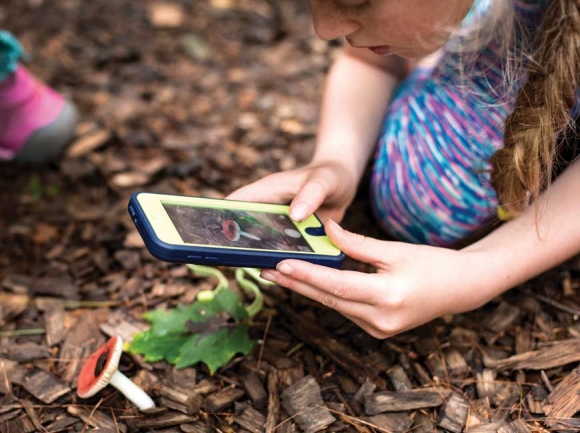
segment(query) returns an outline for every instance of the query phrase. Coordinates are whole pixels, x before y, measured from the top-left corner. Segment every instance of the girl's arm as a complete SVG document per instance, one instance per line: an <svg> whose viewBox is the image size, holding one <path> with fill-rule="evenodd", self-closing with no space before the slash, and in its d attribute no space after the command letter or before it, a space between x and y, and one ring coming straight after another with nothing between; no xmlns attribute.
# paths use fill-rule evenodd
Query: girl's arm
<svg viewBox="0 0 580 433"><path fill-rule="evenodd" d="M365 49L355 48L347 45L334 63L329 72L324 93L316 149L313 159L313 163L324 161L338 162L349 170L358 183L370 156L375 147L386 113L390 99L399 80L404 77L409 67L408 60L394 56L380 57Z"/></svg>
<svg viewBox="0 0 580 433"><path fill-rule="evenodd" d="M566 170L540 199L536 207L531 205L522 215L500 227L486 237L469 247L459 250L376 240L342 230L336 223L326 222L326 232L336 246L351 257L374 266L377 270L376 274L336 270L296 260L285 260L278 265L276 271L264 271L264 277L333 308L352 320L375 337L384 338L418 326L443 315L461 313L481 306L503 292L547 270L580 252L580 159Z"/></svg>
<svg viewBox="0 0 580 433"><path fill-rule="evenodd" d="M561 175L535 205L530 206L523 214L498 228L487 236L474 244L462 250L480 256L479 278L490 287L489 298L529 279L553 267L580 252L580 160L578 160Z"/></svg>
<svg viewBox="0 0 580 433"><path fill-rule="evenodd" d="M407 61L397 57L379 57L367 50L347 46L334 63L327 77L316 149L311 163L298 169L272 174L241 188L230 195L229 199L277 203L290 203L290 216L299 222L315 212L323 220L330 218L340 221L354 196L359 182L367 162L376 144L392 94L399 79L404 76L408 68Z"/></svg>

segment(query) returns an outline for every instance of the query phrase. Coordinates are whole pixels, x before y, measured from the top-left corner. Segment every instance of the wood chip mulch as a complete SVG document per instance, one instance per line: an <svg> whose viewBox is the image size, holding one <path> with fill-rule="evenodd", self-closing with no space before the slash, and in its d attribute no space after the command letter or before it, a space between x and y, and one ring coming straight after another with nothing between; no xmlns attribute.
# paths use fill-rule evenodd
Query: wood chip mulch
<svg viewBox="0 0 580 433"><path fill-rule="evenodd" d="M194 278L184 266L161 263L148 255L125 210L129 195L136 190L219 197L266 174L303 165L312 152L324 75L339 47L320 41L312 33L307 9L301 1L221 0L188 1L70 0L0 1L0 26L16 33L32 57L29 69L75 101L82 113L77 136L60 165L47 168L24 168L2 163L0 170L0 432L216 432L499 432L580 431L580 259L575 259L506 294L474 312L441 319L388 340L375 340L338 314L280 288L265 288L266 308L257 318L251 334L261 342L249 356L238 357L211 377L203 365L178 370L165 363L148 364L139 356L123 353L120 369L150 394L160 409L143 415L112 387L84 401L75 394L77 376L84 359L111 335L121 335L125 341L148 325L141 317L145 311L192 302L199 291L211 288L211 280ZM348 228L378 237L363 191L345 220Z"/></svg>

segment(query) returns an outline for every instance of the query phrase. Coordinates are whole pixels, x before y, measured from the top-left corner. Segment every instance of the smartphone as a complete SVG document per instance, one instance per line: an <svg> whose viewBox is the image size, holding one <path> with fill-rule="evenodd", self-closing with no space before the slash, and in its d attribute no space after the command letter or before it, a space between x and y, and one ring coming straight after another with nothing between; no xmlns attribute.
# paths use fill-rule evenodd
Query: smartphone
<svg viewBox="0 0 580 433"><path fill-rule="evenodd" d="M128 211L150 253L160 260L169 262L242 267L273 268L281 261L287 259L298 259L334 268L341 268L345 256L326 236L322 222L314 215L301 222L295 222L289 216L289 206L285 205L248 202L197 197L192 197L138 192L131 196L128 206Z"/></svg>

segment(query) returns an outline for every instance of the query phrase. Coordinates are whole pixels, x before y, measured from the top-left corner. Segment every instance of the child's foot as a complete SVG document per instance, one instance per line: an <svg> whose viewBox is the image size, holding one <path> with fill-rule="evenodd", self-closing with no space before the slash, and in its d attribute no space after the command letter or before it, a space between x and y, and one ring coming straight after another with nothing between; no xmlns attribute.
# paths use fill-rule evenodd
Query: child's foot
<svg viewBox="0 0 580 433"><path fill-rule="evenodd" d="M33 164L47 164L57 161L67 145L73 137L78 117L75 107L55 91L36 79L24 67L20 66L15 72L0 83L0 160L13 160L24 163Z"/></svg>

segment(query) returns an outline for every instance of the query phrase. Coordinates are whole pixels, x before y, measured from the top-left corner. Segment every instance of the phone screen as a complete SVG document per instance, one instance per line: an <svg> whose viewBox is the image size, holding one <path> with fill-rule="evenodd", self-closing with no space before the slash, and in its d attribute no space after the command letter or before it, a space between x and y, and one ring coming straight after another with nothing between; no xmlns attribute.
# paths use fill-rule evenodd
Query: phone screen
<svg viewBox="0 0 580 433"><path fill-rule="evenodd" d="M203 245L286 251L314 252L311 247L287 215L253 211L223 209L161 203L177 230L184 243Z"/></svg>

